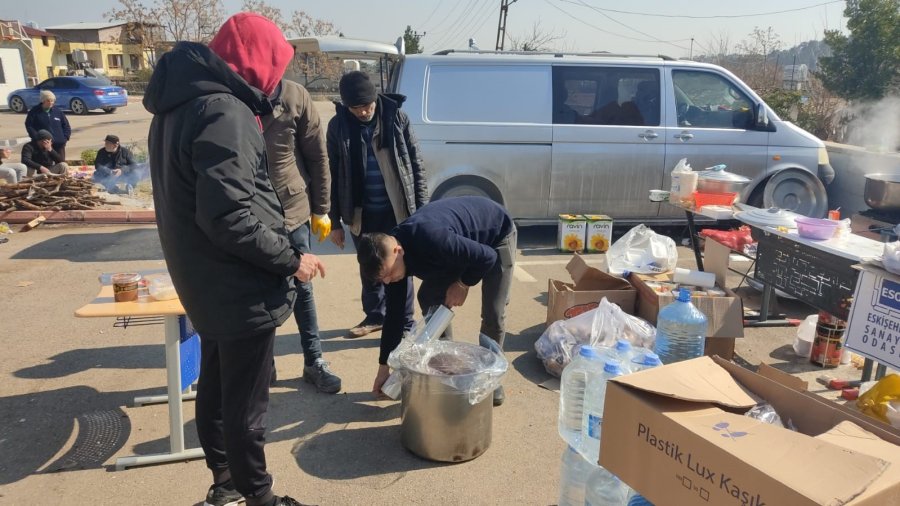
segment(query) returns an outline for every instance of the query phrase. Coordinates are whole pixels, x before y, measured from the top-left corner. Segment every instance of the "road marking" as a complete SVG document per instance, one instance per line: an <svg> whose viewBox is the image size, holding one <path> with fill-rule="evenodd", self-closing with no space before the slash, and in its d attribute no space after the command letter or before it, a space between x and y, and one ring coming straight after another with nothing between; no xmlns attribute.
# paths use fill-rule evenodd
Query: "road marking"
<svg viewBox="0 0 900 506"><path fill-rule="evenodd" d="M513 274L516 279L521 282L537 282L537 279L529 274L517 263L515 266Z"/></svg>

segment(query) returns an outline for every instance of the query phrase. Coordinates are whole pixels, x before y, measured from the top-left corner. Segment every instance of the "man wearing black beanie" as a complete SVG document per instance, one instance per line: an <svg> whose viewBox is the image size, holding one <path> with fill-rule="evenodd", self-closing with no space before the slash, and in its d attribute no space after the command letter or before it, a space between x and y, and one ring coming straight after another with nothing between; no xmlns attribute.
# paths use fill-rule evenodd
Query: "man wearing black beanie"
<svg viewBox="0 0 900 506"><path fill-rule="evenodd" d="M334 225L330 239L343 250L345 242L344 229L339 225L341 221L348 226L355 246L363 233L381 232L385 234L429 201L425 170L416 138L411 129L408 116L399 109L407 97L394 94L379 94L367 74L354 70L344 75L339 84L341 102L336 104L336 114L329 123L326 137L332 184L330 218ZM386 311L385 285L371 282L361 276L364 320L350 330L348 337L360 337L381 329ZM411 277L405 299L406 309L406 328L410 329L413 322L413 291Z"/></svg>

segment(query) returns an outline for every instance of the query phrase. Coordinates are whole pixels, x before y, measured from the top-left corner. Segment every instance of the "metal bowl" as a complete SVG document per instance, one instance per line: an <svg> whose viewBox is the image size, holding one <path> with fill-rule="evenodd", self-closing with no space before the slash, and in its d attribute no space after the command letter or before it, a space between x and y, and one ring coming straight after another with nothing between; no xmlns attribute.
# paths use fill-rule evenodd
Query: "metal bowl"
<svg viewBox="0 0 900 506"><path fill-rule="evenodd" d="M707 193L739 193L749 184L750 180L743 176L725 171L723 165L719 165L700 172L698 176L697 191Z"/></svg>
<svg viewBox="0 0 900 506"><path fill-rule="evenodd" d="M866 182L864 192L864 199L867 205L874 209L882 211L900 211L900 174L891 174L880 173L866 175Z"/></svg>

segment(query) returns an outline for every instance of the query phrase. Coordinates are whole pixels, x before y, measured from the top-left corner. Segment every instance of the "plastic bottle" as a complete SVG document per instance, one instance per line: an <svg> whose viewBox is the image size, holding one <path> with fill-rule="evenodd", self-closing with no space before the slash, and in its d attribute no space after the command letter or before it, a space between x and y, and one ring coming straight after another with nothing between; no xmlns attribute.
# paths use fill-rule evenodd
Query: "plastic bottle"
<svg viewBox="0 0 900 506"><path fill-rule="evenodd" d="M578 450L588 461L595 463L599 461L600 443L605 397L608 379L622 375L621 363L617 360L606 360L601 374L594 374L588 377L585 393L583 423L582 430L583 434L582 443Z"/></svg>
<svg viewBox="0 0 900 506"><path fill-rule="evenodd" d="M654 350L664 364L667 364L703 356L707 327L707 317L691 303L691 291L682 288L678 294L677 300L667 305L660 310L657 320L657 335Z"/></svg>
<svg viewBox="0 0 900 506"><path fill-rule="evenodd" d="M623 364L629 363L635 351L635 349L629 341L625 339L618 339L613 347L607 348L603 354L605 359L611 359L618 360Z"/></svg>
<svg viewBox="0 0 900 506"><path fill-rule="evenodd" d="M631 372L635 372L660 366L662 363L658 355L654 352L645 348L639 348L633 356L628 367Z"/></svg>
<svg viewBox="0 0 900 506"><path fill-rule="evenodd" d="M586 482L592 474L599 466L592 464L584 459L571 445L562 454L560 469L559 502L559 506L581 506L585 504L585 490Z"/></svg>
<svg viewBox="0 0 900 506"><path fill-rule="evenodd" d="M579 353L565 368L562 373L558 422L558 432L565 442L576 449L580 446L582 438L582 431L585 387L588 374L598 374L603 367L603 363L597 348L586 345L580 347Z"/></svg>
<svg viewBox="0 0 900 506"><path fill-rule="evenodd" d="M585 498L584 502L585 506L626 506L631 489L617 477L601 466L597 466L589 478L585 486Z"/></svg>
<svg viewBox="0 0 900 506"><path fill-rule="evenodd" d="M641 495L635 492L633 495L631 495L627 503L627 506L654 506L653 504Z"/></svg>

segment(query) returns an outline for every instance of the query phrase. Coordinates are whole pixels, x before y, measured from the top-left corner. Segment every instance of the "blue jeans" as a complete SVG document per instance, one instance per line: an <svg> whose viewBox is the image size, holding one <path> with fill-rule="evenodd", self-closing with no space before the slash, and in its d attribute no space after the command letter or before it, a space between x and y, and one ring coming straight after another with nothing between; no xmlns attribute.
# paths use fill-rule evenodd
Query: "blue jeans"
<svg viewBox="0 0 900 506"><path fill-rule="evenodd" d="M301 344L304 356L305 366L313 365L316 360L322 356L318 324L313 292L313 286L311 282L301 282L296 282L297 296L294 307L294 313L301 337ZM310 227L308 221L289 234L289 240L293 247L305 254L310 252Z"/></svg>

